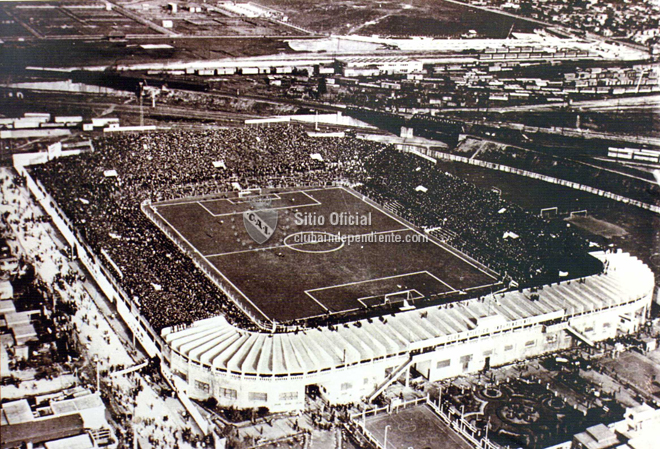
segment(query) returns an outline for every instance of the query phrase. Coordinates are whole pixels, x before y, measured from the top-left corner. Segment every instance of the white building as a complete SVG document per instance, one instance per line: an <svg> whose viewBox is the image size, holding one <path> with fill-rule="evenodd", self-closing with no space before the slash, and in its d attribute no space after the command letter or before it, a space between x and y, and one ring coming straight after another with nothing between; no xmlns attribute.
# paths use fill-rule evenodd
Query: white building
<svg viewBox="0 0 660 449"><path fill-rule="evenodd" d="M202 399L213 396L224 406L247 407L265 406L274 411L303 409L306 387L316 386L329 403L345 403L373 397L412 366L430 380L438 380L570 347L577 341L589 344L615 336L618 330L628 332L636 330L644 320L650 307L654 283L653 272L639 260L625 253L609 254L599 253L598 257L609 260L608 273L542 287L533 295L529 290L517 291L399 313L393 316L298 332L277 334L250 332L235 328L222 317L200 320L182 331L163 330L164 355L174 373L187 380L189 396Z"/></svg>
<svg viewBox="0 0 660 449"><path fill-rule="evenodd" d="M361 76L375 76L387 74L401 74L418 73L423 70L423 62L406 57L378 57L366 56L364 57L359 57L341 58L340 60L343 64L343 74L348 77Z"/></svg>

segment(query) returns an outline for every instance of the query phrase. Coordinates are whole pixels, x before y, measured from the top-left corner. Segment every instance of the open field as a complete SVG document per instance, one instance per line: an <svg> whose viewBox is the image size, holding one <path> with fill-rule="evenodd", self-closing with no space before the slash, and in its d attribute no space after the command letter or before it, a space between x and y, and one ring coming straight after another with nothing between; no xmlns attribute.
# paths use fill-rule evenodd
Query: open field
<svg viewBox="0 0 660 449"><path fill-rule="evenodd" d="M623 237L628 234L623 228L614 224L606 222L607 221L597 219L591 216L574 216L567 220L572 224L581 228L593 234L601 236L610 239L614 237Z"/></svg>
<svg viewBox="0 0 660 449"><path fill-rule="evenodd" d="M501 190L503 198L519 205L534 213L539 213L542 208L558 207L560 214L567 214L572 211L587 210L589 215L595 218L612 224L624 230L625 235L611 237L611 243L638 257L650 266L656 274L660 275L660 219L655 213L585 192L517 175L461 163L454 163L439 160L438 164L443 170L466 179L480 187L488 189L494 186ZM591 239L597 239L598 235L584 230L586 236Z"/></svg>
<svg viewBox="0 0 660 449"><path fill-rule="evenodd" d="M8 4L3 6L5 13L14 18L19 23L28 24L30 28L43 37L59 37L64 36L73 37L110 35L114 33L124 35L137 35L158 34L146 25L124 15L114 9L107 10L103 3L75 4L62 4L58 2L26 2L28 3Z"/></svg>
<svg viewBox="0 0 660 449"><path fill-rule="evenodd" d="M259 56L275 53L288 53L293 52L286 43L273 39L258 37L199 38L199 39L154 37L152 38L141 38L138 46L134 41L115 42L104 40L74 41L61 40L30 42L5 42L3 50L4 54L0 61L0 72L21 72L25 66L51 67L92 66L110 66L114 65L163 62L172 59L183 61L237 57ZM167 45L171 47L145 48L141 46L146 44Z"/></svg>
<svg viewBox="0 0 660 449"><path fill-rule="evenodd" d="M282 11L289 17L290 22L318 32L337 34L348 34L404 36L409 35L415 36L458 37L474 29L480 37L505 38L511 30L515 31L528 32L539 26L526 21L442 1L418 0L404 2L394 1L373 2L364 0L358 0L336 3L327 0L310 2L299 0L260 0L256 2Z"/></svg>
<svg viewBox="0 0 660 449"><path fill-rule="evenodd" d="M211 8L193 12L182 8L175 13L169 10L163 0L137 4L125 3L125 7L107 7L103 2L90 2L83 4L52 2L28 2L9 4L2 7L0 16L5 16L16 21L1 28L0 35L13 36L12 30L19 36L57 37L112 36L116 37L127 36L162 35L173 33L189 36L254 36L277 35L298 35L305 34L294 28L266 19L259 18L231 17L216 8ZM172 21L172 27L163 28L163 21Z"/></svg>
<svg viewBox="0 0 660 449"><path fill-rule="evenodd" d="M449 427L426 405L418 405L387 414L377 415L366 420L366 428L384 445L385 427L388 427L387 436L387 449L406 449L410 447L428 449L467 449L472 447Z"/></svg>
<svg viewBox="0 0 660 449"><path fill-rule="evenodd" d="M270 202L262 211L278 216L274 225L272 219L264 219L272 231L267 241L261 244L252 239L244 222L244 212L253 211L250 201L236 197L187 199L155 204L150 207L178 237L189 250L226 283L230 284L242 301L248 303L265 318L280 321L289 321L356 310L389 303L411 303L424 299L442 300L443 296L492 284L498 281L493 273L450 247L429 239L425 235L393 215L372 205L352 191L342 188L323 188L294 191L276 192L266 195ZM353 224L336 220L342 213L344 217L359 217L369 221Z"/></svg>

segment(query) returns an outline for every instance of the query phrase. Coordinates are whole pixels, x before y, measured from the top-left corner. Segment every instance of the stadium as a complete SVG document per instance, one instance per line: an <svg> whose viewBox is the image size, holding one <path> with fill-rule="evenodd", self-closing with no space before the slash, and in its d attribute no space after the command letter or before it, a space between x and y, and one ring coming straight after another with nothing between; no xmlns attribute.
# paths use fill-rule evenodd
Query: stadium
<svg viewBox="0 0 660 449"><path fill-rule="evenodd" d="M431 160L355 138L310 138L301 127L276 127L115 135L95 140L94 151L17 169L71 247L149 355L160 358L182 392L195 399L215 398L221 406L289 411L303 409L306 392L317 391L332 405L374 399L393 381L414 372L430 380L438 380L566 348L581 342L588 345L638 328L650 308L654 279L649 267L625 253L589 253L589 243L563 223L543 220L496 196L437 169ZM330 220L332 213L369 220ZM265 233L255 234L255 215ZM305 214L327 220L299 220Z"/></svg>

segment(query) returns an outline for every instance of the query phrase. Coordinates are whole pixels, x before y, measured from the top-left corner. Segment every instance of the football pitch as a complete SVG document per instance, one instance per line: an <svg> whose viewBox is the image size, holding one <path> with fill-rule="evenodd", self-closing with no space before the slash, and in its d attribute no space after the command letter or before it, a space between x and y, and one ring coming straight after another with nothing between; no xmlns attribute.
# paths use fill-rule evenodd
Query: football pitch
<svg viewBox="0 0 660 449"><path fill-rule="evenodd" d="M425 299L457 298L451 293L464 292L497 283L497 274L452 248L434 239L350 189L342 187L326 187L258 193L244 197L231 193L202 198L198 197L155 203L148 206L158 219L155 223L234 291L233 297L247 304L267 321L285 322L352 311L389 303L399 303L403 306L417 304Z"/></svg>

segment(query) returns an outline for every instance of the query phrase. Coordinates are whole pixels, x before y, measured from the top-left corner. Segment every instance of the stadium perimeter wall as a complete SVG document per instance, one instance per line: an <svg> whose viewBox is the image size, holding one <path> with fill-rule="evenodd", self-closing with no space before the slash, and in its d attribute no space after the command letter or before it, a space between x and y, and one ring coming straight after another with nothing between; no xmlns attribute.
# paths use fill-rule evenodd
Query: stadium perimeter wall
<svg viewBox="0 0 660 449"><path fill-rule="evenodd" d="M421 157L430 157L436 159L448 160L454 162L459 162L514 174L544 181L550 183L565 186L577 190L579 190L627 204L628 204L660 214L660 206L647 203L583 184L525 170L496 163L445 153L427 148L419 147L414 150L405 146L396 146L401 151L408 152Z"/></svg>
<svg viewBox="0 0 660 449"><path fill-rule="evenodd" d="M180 236L157 215L152 208L150 200L145 200L141 205L142 212L188 257L190 257L193 262L197 267L200 270L246 315L258 326L265 331L272 331L277 328L277 324L273 323L267 316L257 309L252 307L239 299L238 298L239 293L230 283L222 279L214 273L206 260L189 244Z"/></svg>
<svg viewBox="0 0 660 449"><path fill-rule="evenodd" d="M49 194L39 181L33 178L24 166L14 166L19 174L25 179L27 187L35 199L51 218L54 224L70 246L72 250L92 276L103 293L117 307L117 312L150 357L157 356L160 352L156 342L160 339L158 335L141 316L137 305L131 301L127 295L91 249L75 231L65 214L61 211L53 197Z"/></svg>

